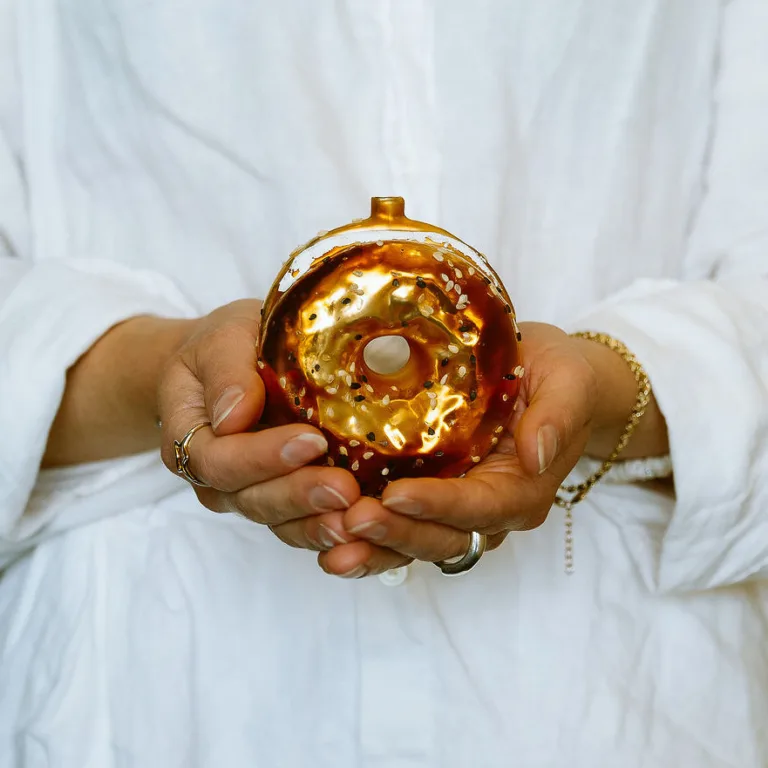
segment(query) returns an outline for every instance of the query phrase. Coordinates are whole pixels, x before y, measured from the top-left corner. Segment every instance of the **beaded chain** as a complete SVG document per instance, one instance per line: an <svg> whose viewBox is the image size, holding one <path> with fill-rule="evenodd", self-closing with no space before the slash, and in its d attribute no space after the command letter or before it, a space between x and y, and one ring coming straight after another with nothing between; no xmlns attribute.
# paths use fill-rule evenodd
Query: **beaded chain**
<svg viewBox="0 0 768 768"><path fill-rule="evenodd" d="M584 499L589 492L605 475L609 471L625 448L646 410L651 398L651 386L649 378L643 366L622 342L604 333L585 331L571 334L572 336L597 342L606 346L616 353L628 364L638 385L637 398L626 425L613 451L597 470L582 482L574 485L562 485L555 499L555 505L565 510L565 572L570 575L574 570L573 543L573 507Z"/></svg>

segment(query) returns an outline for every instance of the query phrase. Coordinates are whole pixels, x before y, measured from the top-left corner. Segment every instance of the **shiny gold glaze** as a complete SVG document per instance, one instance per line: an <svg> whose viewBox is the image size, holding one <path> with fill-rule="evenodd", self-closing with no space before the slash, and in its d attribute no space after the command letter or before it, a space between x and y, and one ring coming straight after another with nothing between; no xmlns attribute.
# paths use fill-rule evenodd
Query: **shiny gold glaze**
<svg viewBox="0 0 768 768"><path fill-rule="evenodd" d="M330 443L330 463L351 469L366 494L377 495L394 478L419 475L456 476L470 468L494 447L500 427L508 422L519 387L518 333L511 304L497 277L482 264L443 244L410 242L406 239L413 231L427 231L451 237L447 232L404 218L402 198L373 199L373 218L327 234L329 249L313 260L307 271L282 293L277 286L294 264L298 251L287 263L265 302L258 361L268 394L264 422L274 425L304 420L322 429ZM405 367L387 376L369 369L362 352L371 339L396 334L407 340L411 355ZM373 220L380 228L402 232L404 238L332 246L338 232L369 229Z"/></svg>

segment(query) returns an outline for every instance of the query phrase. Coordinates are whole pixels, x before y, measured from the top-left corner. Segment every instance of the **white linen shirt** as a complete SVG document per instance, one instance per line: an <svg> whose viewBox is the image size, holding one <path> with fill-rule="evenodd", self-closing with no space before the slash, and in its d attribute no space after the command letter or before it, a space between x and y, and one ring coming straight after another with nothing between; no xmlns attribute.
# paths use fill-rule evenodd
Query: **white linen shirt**
<svg viewBox="0 0 768 768"><path fill-rule="evenodd" d="M768 26L765 0L538 0L376 0L0 0L0 569L0 766L11 768L166 768L508 766L543 768L764 768L768 763ZM322 574L310 553L288 549L264 528L200 508L191 489L162 467L156 453L63 470L38 471L47 434L63 390L65 370L112 324L139 313L189 317L238 298L264 296L287 253L314 233L365 215L371 195L403 195L410 215L447 228L488 255L516 302L519 318L612 332L644 362L668 422L677 496L651 485L601 484L575 512L576 574L564 576L561 510L535 531L513 535L462 579L446 579L430 564L350 583Z"/></svg>

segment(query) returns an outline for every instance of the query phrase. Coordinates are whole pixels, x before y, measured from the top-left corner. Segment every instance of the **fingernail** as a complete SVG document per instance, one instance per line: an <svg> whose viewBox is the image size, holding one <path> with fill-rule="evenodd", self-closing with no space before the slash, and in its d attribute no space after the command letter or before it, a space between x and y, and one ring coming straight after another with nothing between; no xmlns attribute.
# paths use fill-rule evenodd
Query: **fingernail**
<svg viewBox="0 0 768 768"><path fill-rule="evenodd" d="M300 466L326 453L328 449L328 445L326 439L319 434L310 432L300 434L293 438L284 445L281 453L281 457L285 463L294 466Z"/></svg>
<svg viewBox="0 0 768 768"><path fill-rule="evenodd" d="M349 571L341 574L339 574L340 578L351 579L356 579L365 576L367 572L367 568L363 566L359 566Z"/></svg>
<svg viewBox="0 0 768 768"><path fill-rule="evenodd" d="M343 495L335 489L331 487L323 485L318 485L311 489L308 496L309 501L315 510L323 512L337 510L344 510L348 509L350 505Z"/></svg>
<svg viewBox="0 0 768 768"><path fill-rule="evenodd" d="M322 545L330 549L331 548L338 544L343 544L347 543L345 539L335 532L334 530L323 524L319 524L319 538Z"/></svg>
<svg viewBox="0 0 768 768"><path fill-rule="evenodd" d="M371 521L361 524L349 529L349 533L356 535L362 535L367 539L377 541L382 539L386 536L387 530L385 526L375 521Z"/></svg>
<svg viewBox="0 0 768 768"><path fill-rule="evenodd" d="M543 474L550 466L556 457L558 445L558 437L556 429L550 425L545 425L540 428L538 432L537 439L538 454L540 470L539 474Z"/></svg>
<svg viewBox="0 0 768 768"><path fill-rule="evenodd" d="M231 386L224 391L215 402L213 409L213 415L212 426L215 430L230 414L237 405L241 402L245 395L244 390L238 386Z"/></svg>
<svg viewBox="0 0 768 768"><path fill-rule="evenodd" d="M421 504L407 497L391 497L382 502L384 507L398 513L410 516L417 516L421 514L422 509Z"/></svg>

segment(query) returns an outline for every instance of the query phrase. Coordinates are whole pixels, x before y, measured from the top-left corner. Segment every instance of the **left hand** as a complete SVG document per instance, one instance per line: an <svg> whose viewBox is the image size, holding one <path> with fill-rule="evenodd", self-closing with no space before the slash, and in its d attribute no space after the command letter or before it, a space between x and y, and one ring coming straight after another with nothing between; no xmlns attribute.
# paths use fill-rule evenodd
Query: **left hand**
<svg viewBox="0 0 768 768"><path fill-rule="evenodd" d="M396 480L386 488L381 501L363 497L331 523L339 540L348 541L318 555L321 568L331 574L355 577L379 573L408 563L414 559L433 562L463 555L467 549L470 530L488 534L488 549L498 547L509 532L534 529L545 521L560 486L584 452L593 430L611 433L619 434L623 424L608 424L602 415L629 413L637 385L625 364L616 354L615 380L609 387L597 377L601 367L592 364L585 353L596 344L573 338L552 325L523 324L522 363L525 373L514 417L494 451L460 479L417 478ZM612 402L603 402L605 393L613 389Z"/></svg>

